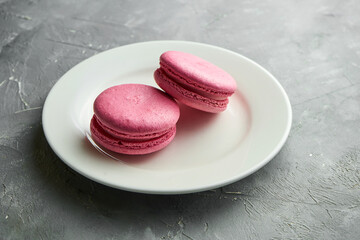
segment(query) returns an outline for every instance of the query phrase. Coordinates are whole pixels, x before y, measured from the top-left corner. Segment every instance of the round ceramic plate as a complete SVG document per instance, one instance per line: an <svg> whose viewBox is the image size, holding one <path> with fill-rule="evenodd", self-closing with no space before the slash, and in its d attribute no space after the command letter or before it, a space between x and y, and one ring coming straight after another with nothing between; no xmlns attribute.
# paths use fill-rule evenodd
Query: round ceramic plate
<svg viewBox="0 0 360 240"><path fill-rule="evenodd" d="M154 41L128 45L109 50L94 56L80 63L69 71L57 82L48 95L43 110L43 127L48 142L57 155L68 165L81 174L95 181L112 187L135 192L163 194L174 194L196 192L216 188L239 180L249 175L262 167L276 155L284 144L289 133L292 117L290 102L284 90L275 78L263 68L251 60L234 52L214 46L199 43L179 41ZM156 86L153 76L153 71L159 67L159 55L168 50L184 51L206 59L230 73L237 81L238 89L230 99L227 110L218 114L210 114L181 106L181 116L177 125L177 135L170 145L158 152L141 156L118 155L116 160L96 150L86 136L89 132L89 125L93 112L92 106L97 95L110 86L127 83L139 83Z"/></svg>

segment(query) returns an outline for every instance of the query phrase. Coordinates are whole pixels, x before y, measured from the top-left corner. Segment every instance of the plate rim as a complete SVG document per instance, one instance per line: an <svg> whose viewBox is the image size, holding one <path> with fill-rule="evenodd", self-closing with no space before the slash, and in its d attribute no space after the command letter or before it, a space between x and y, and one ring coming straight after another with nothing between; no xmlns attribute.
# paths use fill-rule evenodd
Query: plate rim
<svg viewBox="0 0 360 240"><path fill-rule="evenodd" d="M42 113L42 120L43 130L46 139L51 148L60 159L73 170L91 180L110 187L127 191L148 194L159 194L163 195L168 194L183 194L199 192L221 187L235 182L241 180L259 170L272 160L280 151L284 145L290 133L292 122L292 110L290 100L285 90L277 79L267 70L259 64L251 59L241 54L221 47L199 42L176 40L158 40L154 41L146 41L127 44L103 51L92 56L80 62L73 66L61 76L49 91L44 103ZM109 183L100 179L97 179L71 164L71 161L66 160L58 150L49 136L49 130L46 126L46 118L49 107L48 98L55 92L61 81L74 67L85 64L96 56L110 52L120 48L133 47L137 45L142 45L145 44L183 44L201 46L210 47L221 51L225 51L238 56L248 61L259 69L266 73L276 85L276 86L280 91L285 102L287 113L287 124L280 140L273 149L273 150L266 155L268 156L247 170L237 175L226 178L222 181L208 184L201 187L189 188L178 188L174 190L159 189L137 188L126 187L126 183L120 186L115 184Z"/></svg>

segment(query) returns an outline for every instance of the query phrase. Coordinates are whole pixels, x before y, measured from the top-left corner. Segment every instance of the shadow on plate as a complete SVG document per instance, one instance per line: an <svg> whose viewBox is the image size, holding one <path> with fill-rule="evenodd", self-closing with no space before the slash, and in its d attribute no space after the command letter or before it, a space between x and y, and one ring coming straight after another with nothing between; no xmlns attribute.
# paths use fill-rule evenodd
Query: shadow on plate
<svg viewBox="0 0 360 240"><path fill-rule="evenodd" d="M177 132L175 137L182 135L194 134L198 131L201 131L216 118L217 114L209 113L200 111L186 106L180 103L180 112L181 112L179 120L177 124ZM87 149L91 151L96 155L95 149L102 154L116 161L124 162L124 163L132 165L140 164L150 160L156 157L161 151L143 155L130 155L118 153L105 149L94 141L91 136L91 133L85 132L86 138L84 138L83 146Z"/></svg>

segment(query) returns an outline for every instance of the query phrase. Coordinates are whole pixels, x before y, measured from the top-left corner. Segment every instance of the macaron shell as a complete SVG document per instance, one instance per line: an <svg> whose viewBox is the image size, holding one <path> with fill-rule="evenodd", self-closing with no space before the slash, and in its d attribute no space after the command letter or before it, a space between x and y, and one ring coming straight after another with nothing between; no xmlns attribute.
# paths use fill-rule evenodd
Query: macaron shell
<svg viewBox="0 0 360 240"><path fill-rule="evenodd" d="M150 86L139 84L124 84L109 88L102 92L96 99L94 103L94 113L101 122L103 124L109 128L118 132L133 135L139 135L157 133L171 128L175 125L179 118L180 114L179 106L170 96L156 88Z"/></svg>
<svg viewBox="0 0 360 240"><path fill-rule="evenodd" d="M185 81L178 79L177 80L184 84L188 85L192 85L192 87L206 92L214 92L215 98L217 94L221 94L225 96L229 96L234 93L237 87L236 82L231 75L222 69L211 63L201 58L191 54L183 52L173 51L167 51L160 56L160 65L164 68L170 70L178 75L182 76Z"/></svg>
<svg viewBox="0 0 360 240"><path fill-rule="evenodd" d="M164 148L172 141L176 134L176 127L171 128L170 130L163 135L159 137L145 141L137 142L130 141L120 140L105 132L93 117L90 124L90 128L93 140L102 147L114 152L125 154L134 155L138 155L151 153L160 150Z"/></svg>
<svg viewBox="0 0 360 240"><path fill-rule="evenodd" d="M169 79L166 74L164 74L162 69L157 69L154 73L154 78L157 83L161 88L179 101L190 107L200 110L213 113L218 113L224 111L226 108L228 103L228 99L222 100L216 100L205 97L193 92L183 88L183 87Z"/></svg>

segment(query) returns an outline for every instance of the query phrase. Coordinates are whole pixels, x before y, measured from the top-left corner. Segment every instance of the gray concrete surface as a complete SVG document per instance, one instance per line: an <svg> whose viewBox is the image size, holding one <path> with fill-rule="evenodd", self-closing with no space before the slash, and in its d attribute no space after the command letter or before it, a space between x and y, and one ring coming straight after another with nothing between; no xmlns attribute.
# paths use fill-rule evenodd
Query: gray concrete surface
<svg viewBox="0 0 360 240"><path fill-rule="evenodd" d="M360 13L360 3L356 0L309 0L203 1L134 1L112 0L97 1L83 0L74 1L18 0L0 0L0 239L300 239L360 239ZM136 194L109 188L94 182L72 171L56 156L47 143L41 125L42 106L50 89L65 72L81 61L104 50L130 43L162 39L170 39L196 41L215 45L235 51L256 61L275 75L288 93L293 107L293 126L288 140L281 152L265 167L245 179L220 189L195 194L166 196Z"/></svg>

